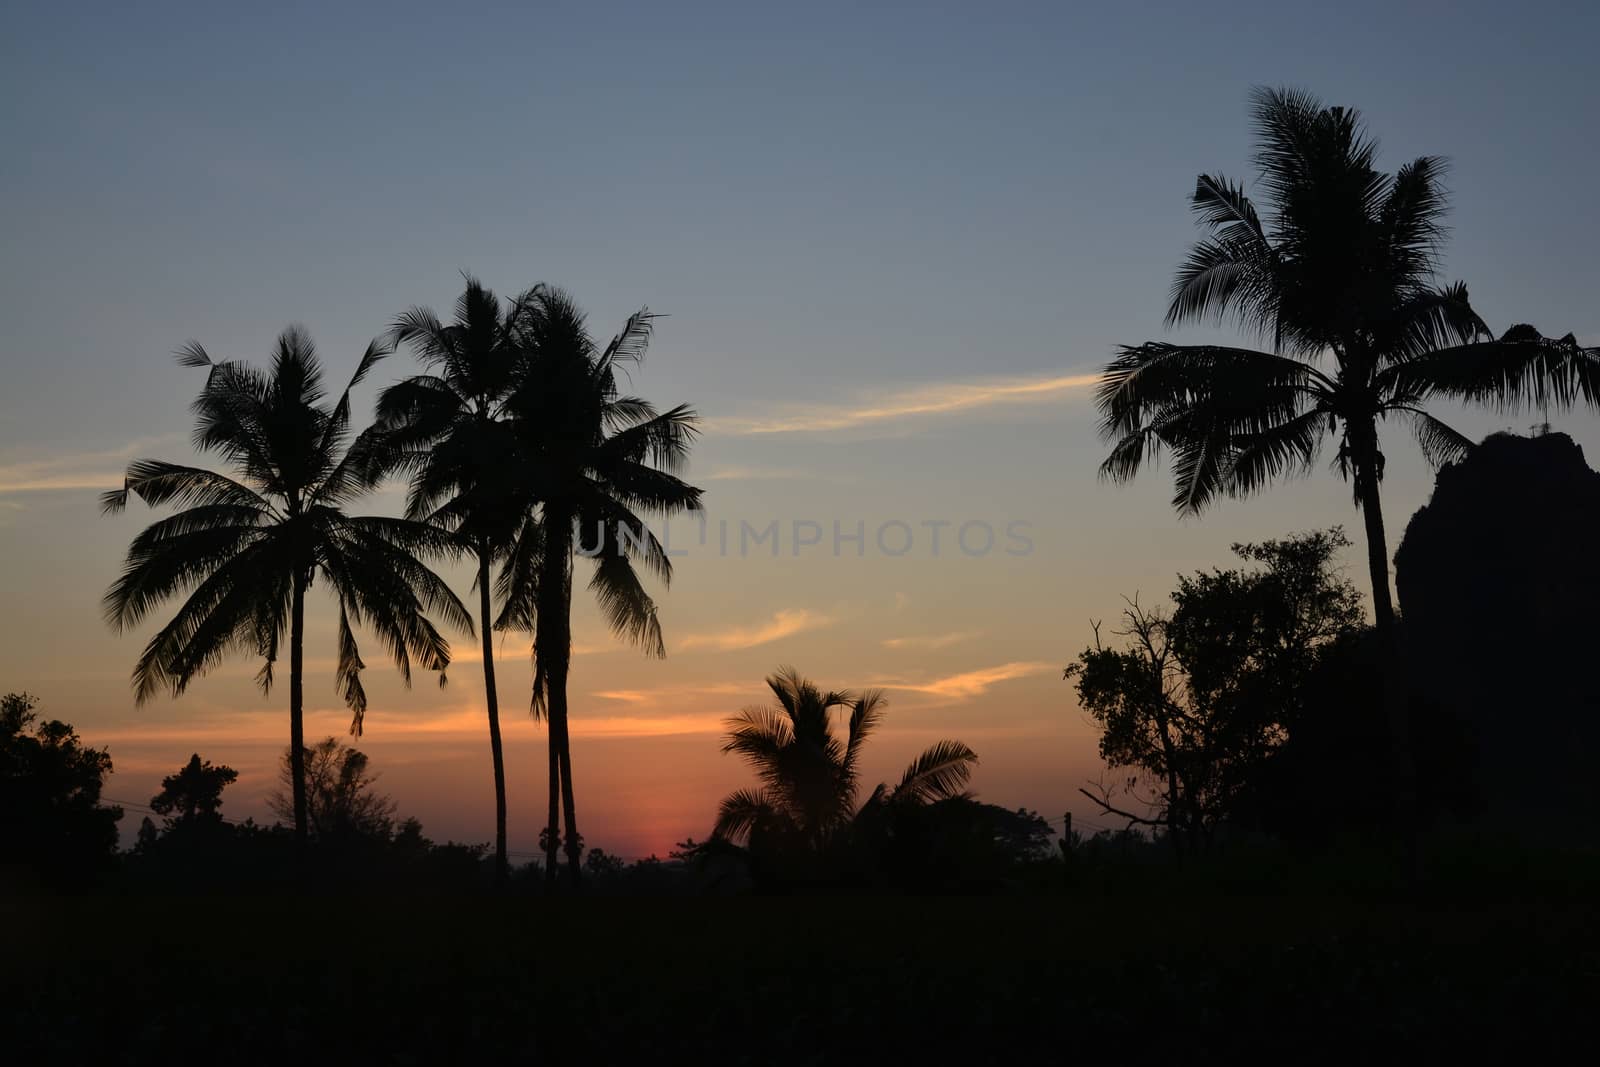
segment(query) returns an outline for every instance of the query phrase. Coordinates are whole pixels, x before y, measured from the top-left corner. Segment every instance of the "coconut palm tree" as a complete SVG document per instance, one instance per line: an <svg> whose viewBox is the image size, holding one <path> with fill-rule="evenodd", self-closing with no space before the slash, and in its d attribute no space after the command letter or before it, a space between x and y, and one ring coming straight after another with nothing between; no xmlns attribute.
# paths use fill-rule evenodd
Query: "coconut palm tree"
<svg viewBox="0 0 1600 1067"><path fill-rule="evenodd" d="M1191 203L1206 237L1194 245L1173 281L1166 319L1168 326L1230 321L1267 348L1153 342L1122 348L1106 370L1097 395L1104 435L1114 446L1100 473L1125 482L1165 448L1173 452L1174 507L1196 514L1219 495L1244 496L1314 466L1326 439L1338 439L1336 468L1350 483L1364 519L1375 621L1385 644L1392 648L1395 621L1379 487L1385 466L1379 428L1396 421L1411 429L1425 457L1436 465L1462 456L1473 443L1426 409L1434 399L1466 400L1509 409L1527 404L1563 406L1600 399L1600 357L1568 336L1555 341L1522 324L1496 339L1471 305L1465 284L1438 285L1436 275L1446 205L1441 158L1422 156L1389 175L1375 169L1376 148L1356 111L1324 105L1302 92L1263 89L1254 92L1255 160L1268 206L1264 218L1240 184L1218 175L1200 175ZM1392 677L1387 698L1396 775L1408 774L1405 710Z"/></svg>
<svg viewBox="0 0 1600 1067"><path fill-rule="evenodd" d="M492 638L493 616L491 567L505 555L519 525L513 485L514 437L505 402L512 386L516 355L510 331L511 319L494 293L469 276L450 325L446 325L428 308L414 307L399 317L390 336L396 345L409 344L427 372L387 387L378 398L376 428L385 435L372 478L404 470L411 474L406 516L451 529L475 559L485 694L494 779L497 877L504 879L507 872L507 798Z"/></svg>
<svg viewBox="0 0 1600 1067"><path fill-rule="evenodd" d="M896 786L878 785L858 809L859 762L862 749L888 706L881 692L823 691L787 666L765 680L777 704L747 708L728 719L728 739L722 751L740 754L756 772L760 786L731 793L721 804L712 839L742 843L754 850L769 849L819 860L864 813L890 803L922 804L961 795L978 757L960 741L943 740L926 749L906 769ZM848 712L843 738L833 731L833 711Z"/></svg>
<svg viewBox="0 0 1600 1067"><path fill-rule="evenodd" d="M523 520L498 580L505 604L498 625L534 631L533 713L548 717L551 749L549 821L542 838L547 857L547 877L554 877L562 811L569 878L577 881L582 846L576 823L567 698L571 651L571 602L575 554L594 564L589 584L613 633L660 657L666 653L656 607L639 578L638 566L669 584L672 570L668 553L646 525L646 517L666 518L700 508L701 490L678 478L696 432L694 411L681 405L660 413L646 400L620 393L617 373L640 362L648 346L655 318L647 309L636 312L603 350L590 337L583 312L565 292L540 285L517 300L512 330L519 353L517 380L506 402L516 428L515 462Z"/></svg>
<svg viewBox="0 0 1600 1067"><path fill-rule="evenodd" d="M1197 513L1220 494L1244 496L1313 466L1327 437L1338 438L1337 469L1350 482L1365 521L1375 619L1388 632L1394 619L1379 487L1385 465L1378 429L1390 420L1409 426L1426 458L1437 465L1463 456L1473 442L1424 409L1435 398L1477 401L1504 407L1600 400L1600 358L1570 337L1549 340L1529 326L1515 326L1496 341L1459 282L1441 287L1435 283L1446 202L1440 157L1420 157L1389 176L1374 169L1376 148L1356 111L1325 106L1302 92L1262 89L1253 94L1258 166L1270 209L1265 223L1239 182L1201 174L1191 204L1208 237L1195 244L1173 283L1166 319L1168 326L1231 319L1248 334L1271 343L1271 350L1155 342L1122 348L1106 371L1097 396L1105 436L1115 444L1100 470L1115 481L1127 480L1165 447L1173 452L1177 510Z"/></svg>
<svg viewBox="0 0 1600 1067"><path fill-rule="evenodd" d="M136 698L141 704L163 689L177 695L231 652L253 653L265 661L256 679L264 694L270 691L282 640L289 639L292 804L297 844L303 845L307 831L303 723L305 593L320 576L339 606L336 688L352 712L351 733L360 736L367 704L355 627L365 623L376 633L409 684L413 660L444 678L449 646L424 613L429 610L470 631L473 619L447 587L417 556L450 549L449 533L406 519L347 516L343 507L366 490L371 437L350 438L350 391L389 350L375 341L367 348L348 387L332 407L323 406L322 368L309 336L297 326L279 336L270 371L214 360L194 342L179 352L180 364L210 369L196 402L195 447L221 457L231 474L144 458L129 465L123 487L102 497L104 511L120 512L132 493L149 505L176 504L184 509L149 526L133 540L122 575L104 596L106 618L118 630L138 625L165 600L184 597L176 615L149 640L132 674Z"/></svg>

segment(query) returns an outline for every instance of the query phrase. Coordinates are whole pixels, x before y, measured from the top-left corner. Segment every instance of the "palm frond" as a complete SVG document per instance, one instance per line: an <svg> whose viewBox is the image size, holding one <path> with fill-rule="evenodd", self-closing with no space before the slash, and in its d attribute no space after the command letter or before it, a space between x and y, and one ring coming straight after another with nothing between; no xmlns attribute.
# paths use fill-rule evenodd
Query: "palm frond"
<svg viewBox="0 0 1600 1067"><path fill-rule="evenodd" d="M654 414L617 431L606 440L599 450L601 461L612 460L653 464L668 472L676 472L682 469L691 446L699 434L697 413L687 405L678 405L664 413ZM607 410L615 411L615 402Z"/></svg>
<svg viewBox="0 0 1600 1067"><path fill-rule="evenodd" d="M1472 440L1434 416L1420 409L1409 408L1390 409L1403 415L1410 424L1420 450L1429 464L1436 469L1463 459L1476 447Z"/></svg>
<svg viewBox="0 0 1600 1067"><path fill-rule="evenodd" d="M602 615L613 634L645 650L647 655L662 658L666 653L663 635L654 601L645 591L628 559L619 551L609 551L598 557L589 588L596 598Z"/></svg>
<svg viewBox="0 0 1600 1067"><path fill-rule="evenodd" d="M1559 339L1548 338L1529 325L1512 326L1498 341L1484 341L1444 348L1383 368L1375 381L1382 394L1417 400L1438 397L1481 403L1501 411L1522 410L1529 407L1565 410L1581 401L1592 407L1600 402L1600 349L1582 347L1571 334Z"/></svg>
<svg viewBox="0 0 1600 1067"><path fill-rule="evenodd" d="M628 318L619 332L606 347L597 363L597 369L605 370L617 363L637 363L641 362L651 340L656 318L665 317L643 307Z"/></svg>
<svg viewBox="0 0 1600 1067"><path fill-rule="evenodd" d="M251 509L264 514L271 511L270 503L254 490L229 477L209 470L142 458L130 464L126 472L123 489L106 492L101 498L102 512L115 513L125 507L130 493L137 496L150 507L170 503L189 506L228 506Z"/></svg>
<svg viewBox="0 0 1600 1067"><path fill-rule="evenodd" d="M734 842L748 841L751 835L765 825L769 825L777 821L779 817L773 799L762 790L739 790L725 798L720 805L717 819L712 833L713 837Z"/></svg>
<svg viewBox="0 0 1600 1067"><path fill-rule="evenodd" d="M853 784L860 753L866 741L882 719L887 707L887 701L882 691L870 690L858 695L851 705L851 713L848 726L846 747L843 763L843 771Z"/></svg>
<svg viewBox="0 0 1600 1067"><path fill-rule="evenodd" d="M215 366L214 361L198 341L190 340L180 347L175 354L178 363L182 366L194 368Z"/></svg>
<svg viewBox="0 0 1600 1067"><path fill-rule="evenodd" d="M965 787L978 758L970 748L958 741L944 740L929 747L908 766L892 795L896 800L925 803L957 796Z"/></svg>
<svg viewBox="0 0 1600 1067"><path fill-rule="evenodd" d="M1277 479L1310 472L1319 456L1328 422L1328 415L1317 407L1260 432L1234 440L1221 483L1225 491L1235 497L1246 496L1262 490Z"/></svg>
<svg viewBox="0 0 1600 1067"><path fill-rule="evenodd" d="M1397 171L1381 210L1380 219L1389 256L1386 266L1392 277L1401 283L1430 277L1436 268L1439 249L1448 232L1443 220L1448 208L1446 195L1441 182L1448 165L1441 156L1422 156L1403 166Z"/></svg>
<svg viewBox="0 0 1600 1067"><path fill-rule="evenodd" d="M270 531L256 525L194 524L194 516L187 512L162 521L146 529L132 542L123 570L103 598L104 616L116 632L139 624L155 606L178 593L194 588L217 570L258 543L271 537Z"/></svg>
<svg viewBox="0 0 1600 1067"><path fill-rule="evenodd" d="M512 629L530 632L535 630L541 562L544 552L544 526L534 514L524 519L496 579L495 596L502 606L493 626L499 630Z"/></svg>
<svg viewBox="0 0 1600 1067"><path fill-rule="evenodd" d="M351 625L346 605L341 597L339 619L337 681L338 692L353 714L350 731L353 736L361 737L367 705L367 697L360 679L360 672L365 669Z"/></svg>
<svg viewBox="0 0 1600 1067"><path fill-rule="evenodd" d="M1426 289L1407 295L1393 312L1378 323L1376 331L1381 349L1382 360L1386 364L1418 357L1443 348L1492 339L1492 334L1486 324L1472 307L1465 283L1457 282L1438 289Z"/></svg>
<svg viewBox="0 0 1600 1067"><path fill-rule="evenodd" d="M786 714L771 708L758 706L742 709L725 720L729 738L721 749L725 753L737 753L743 757L765 778L780 764L783 750L793 742L795 736L791 721Z"/></svg>
<svg viewBox="0 0 1600 1067"><path fill-rule="evenodd" d="M214 569L196 584L172 619L150 639L137 661L133 676L136 703L143 704L163 688L180 695L194 677L204 674L231 649L246 651L257 649L262 604L268 601L283 554L275 541L263 540L251 544Z"/></svg>

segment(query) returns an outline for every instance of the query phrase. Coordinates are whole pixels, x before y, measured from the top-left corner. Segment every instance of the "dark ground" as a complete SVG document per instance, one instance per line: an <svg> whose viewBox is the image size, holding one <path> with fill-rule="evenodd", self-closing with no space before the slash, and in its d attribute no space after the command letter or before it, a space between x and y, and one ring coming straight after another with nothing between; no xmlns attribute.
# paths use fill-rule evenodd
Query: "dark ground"
<svg viewBox="0 0 1600 1067"><path fill-rule="evenodd" d="M1592 1047L1600 992L1600 949L1593 892L1543 888L1524 894L1481 892L1451 900L1378 894L1072 893L949 898L842 895L725 899L252 898L92 897L9 903L0 1020L7 1062L477 1062L491 1059L608 1062L686 1057L728 1063L945 1062L1342 1061L1351 1053L1404 1053L1413 1060L1532 1056L1561 1046Z"/></svg>

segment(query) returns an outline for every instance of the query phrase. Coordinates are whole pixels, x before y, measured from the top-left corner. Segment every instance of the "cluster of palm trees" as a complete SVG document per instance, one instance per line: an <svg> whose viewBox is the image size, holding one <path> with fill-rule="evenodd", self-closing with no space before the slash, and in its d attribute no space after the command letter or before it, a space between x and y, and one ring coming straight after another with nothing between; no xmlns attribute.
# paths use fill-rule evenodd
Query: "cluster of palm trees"
<svg viewBox="0 0 1600 1067"><path fill-rule="evenodd" d="M337 684L359 735L367 707L356 628L365 625L380 639L408 684L415 664L444 678L451 650L430 615L455 630L480 633L495 785L497 869L507 871L505 779L491 633L498 628L533 634L533 709L549 726L550 806L542 842L551 878L564 844L569 877L576 880L582 848L575 809L567 695L575 528L602 528L589 585L613 631L657 656L665 653L660 624L639 569L668 584L672 565L645 520L700 508L701 491L677 477L695 435L695 413L682 405L663 412L619 388L619 371L642 360L655 317L641 309L604 348L592 340L580 307L561 289L538 285L506 303L470 277L448 324L426 308L412 308L366 349L345 392L327 406L320 361L305 331L293 326L279 337L269 370L215 359L195 343L179 352L180 363L209 371L195 405L195 448L220 457L228 473L154 460L132 462L122 488L104 495L106 511L123 509L130 496L183 509L149 526L132 543L123 573L104 598L108 621L117 629L138 625L165 600L182 598L176 614L146 645L133 674L139 702L165 690L176 695L232 651L261 657L260 689L270 691L281 644L289 645L292 812L297 842L307 840L303 659L306 592L320 578L339 609ZM380 360L402 345L412 348L424 371L383 389L372 426L352 433L350 392ZM409 479L406 514L398 518L348 515L346 506L395 476ZM464 556L474 562L478 620L429 565Z"/></svg>
<svg viewBox="0 0 1600 1067"><path fill-rule="evenodd" d="M567 702L575 529L627 532L601 539L589 585L615 633L658 655L665 651L656 609L638 570L668 582L672 565L644 521L700 507L700 491L677 477L695 433L695 414L682 406L663 412L619 389L617 370L642 358L654 323L648 310L634 315L607 347L594 344L579 308L560 290L539 285L506 304L469 277L450 324L414 307L365 352L340 399L327 407L317 358L305 333L291 328L280 337L270 372L213 359L196 344L179 353L184 364L209 370L196 405L195 446L220 456L231 474L141 459L104 503L115 511L132 495L185 508L135 538L122 576L105 597L113 626L135 626L162 601L183 595L178 613L147 644L134 674L139 699L185 686L231 650L260 655L265 692L284 638L289 642L295 833L306 836L302 716L304 594L319 577L339 604L338 683L359 733L366 704L354 627L370 626L408 680L414 663L443 676L450 648L429 617L471 633L473 616L427 562L466 554L474 563L497 807L496 856L505 869L506 803L491 631L510 628L533 633L533 711L549 720L549 816L542 843L552 875L562 844L574 878L582 848L575 813ZM1101 473L1125 481L1165 449L1173 453L1177 509L1196 513L1220 495L1245 495L1314 465L1327 438L1337 439L1337 465L1364 516L1376 627L1392 648L1396 627L1379 490L1385 464L1379 428L1401 421L1435 464L1461 456L1473 443L1425 409L1435 399L1557 408L1600 401L1600 354L1567 336L1555 341L1522 324L1496 338L1471 305L1465 285L1436 282L1446 203L1440 158L1423 156L1386 175L1358 114L1289 90L1258 90L1254 110L1264 217L1237 181L1201 174L1192 203L1206 234L1179 269L1169 300L1168 325L1231 320L1263 348L1149 343L1123 348L1106 369L1097 399L1112 450ZM854 757L881 708L877 697L824 693L790 673L769 680L782 710L754 712L735 724L729 746L755 762L765 788L729 797L717 822L721 838L803 838L814 851L855 814ZM349 390L396 346L410 345L425 370L382 391L374 425L352 436ZM971 753L958 746L927 753L898 789L946 791L963 784ZM404 518L351 517L344 507L391 476L410 478ZM1392 674L1387 697L1397 777L1410 768L1404 703ZM846 704L851 719L844 742L829 734L829 710ZM1395 787L1407 808L1407 780Z"/></svg>

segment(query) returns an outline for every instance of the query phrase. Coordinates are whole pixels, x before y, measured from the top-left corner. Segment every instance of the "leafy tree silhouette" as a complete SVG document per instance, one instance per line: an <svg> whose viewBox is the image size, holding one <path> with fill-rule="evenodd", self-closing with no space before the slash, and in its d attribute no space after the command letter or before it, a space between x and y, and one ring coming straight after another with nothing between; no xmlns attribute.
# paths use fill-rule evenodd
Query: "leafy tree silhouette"
<svg viewBox="0 0 1600 1067"><path fill-rule="evenodd" d="M376 791L377 775L371 772L369 756L331 736L305 749L301 762L305 770L305 794L306 812L312 835L320 841L357 838L388 840L395 827L396 805L391 798ZM294 815L294 762L288 752L280 760L280 788L268 797L268 807L282 820ZM420 823L408 831L420 837Z"/></svg>
<svg viewBox="0 0 1600 1067"><path fill-rule="evenodd" d="M9 693L0 698L0 885L10 880L4 868L21 868L16 876L42 880L61 888L83 888L115 863L118 823L123 809L99 803L104 779L113 769L109 753L84 746L72 726L57 720L38 721L35 698L25 693Z"/></svg>
<svg viewBox="0 0 1600 1067"><path fill-rule="evenodd" d="M1118 647L1102 645L1097 624L1095 640L1064 673L1075 682L1080 703L1101 729L1100 754L1110 769L1129 772L1125 790L1145 787L1147 816L1112 805L1113 789L1081 790L1108 813L1164 830L1180 855L1206 845L1215 826L1235 814L1241 797L1260 781L1264 768L1301 720L1312 678L1325 650L1360 631L1361 611L1357 590L1333 571L1334 553L1350 543L1338 528L1252 545L1234 545L1235 555L1261 568L1206 571L1180 578L1170 614L1129 601Z"/></svg>
<svg viewBox="0 0 1600 1067"><path fill-rule="evenodd" d="M204 762L196 752L180 771L163 779L161 791L151 800L150 805L155 812L166 817L168 829L180 824L221 821L220 811L223 789L237 781L238 772L231 767Z"/></svg>

